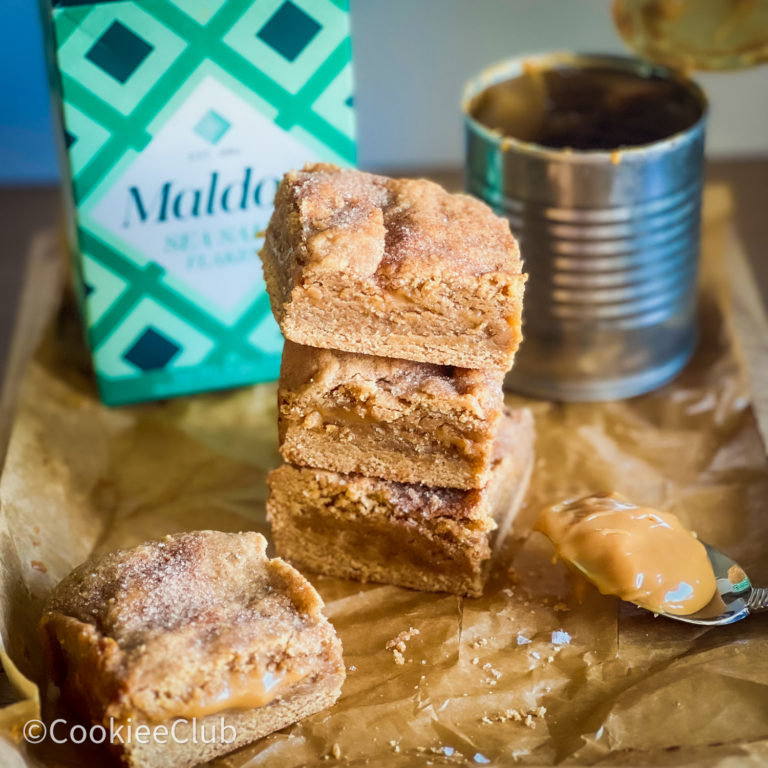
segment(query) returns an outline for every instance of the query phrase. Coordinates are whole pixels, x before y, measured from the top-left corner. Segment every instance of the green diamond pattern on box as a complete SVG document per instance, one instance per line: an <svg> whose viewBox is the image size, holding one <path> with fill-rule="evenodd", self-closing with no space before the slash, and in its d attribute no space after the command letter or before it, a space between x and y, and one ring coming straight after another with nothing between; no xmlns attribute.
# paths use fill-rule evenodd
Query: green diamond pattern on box
<svg viewBox="0 0 768 768"><path fill-rule="evenodd" d="M266 228L277 183L284 172L316 159L351 165L356 158L348 0L114 0L86 3L69 0L42 0L61 126L63 160L70 179L76 279L101 396L108 404L122 404L277 379L283 340L270 312L258 256L257 233Z"/></svg>

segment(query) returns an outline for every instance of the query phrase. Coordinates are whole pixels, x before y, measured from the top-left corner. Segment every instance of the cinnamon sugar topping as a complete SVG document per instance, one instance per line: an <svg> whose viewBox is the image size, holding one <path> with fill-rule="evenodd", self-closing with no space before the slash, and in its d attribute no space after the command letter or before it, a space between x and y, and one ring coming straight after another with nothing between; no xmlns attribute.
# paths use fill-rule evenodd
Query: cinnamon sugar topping
<svg viewBox="0 0 768 768"><path fill-rule="evenodd" d="M393 179L321 163L308 165L302 170L288 173L281 187L282 194L289 189L300 218L307 247L304 255L308 262L333 262L334 270L346 265L358 273L393 280L404 274L423 273L430 264L437 270L453 270L466 274L485 274L489 272L521 273L521 263L518 248L506 221L496 216L487 205L467 195L448 193L438 185L425 180Z"/></svg>

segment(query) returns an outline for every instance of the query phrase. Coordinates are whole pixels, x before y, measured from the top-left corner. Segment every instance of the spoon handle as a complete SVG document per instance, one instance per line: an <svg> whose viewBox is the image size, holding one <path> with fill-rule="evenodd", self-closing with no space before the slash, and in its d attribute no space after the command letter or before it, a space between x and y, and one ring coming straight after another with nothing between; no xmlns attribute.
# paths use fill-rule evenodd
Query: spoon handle
<svg viewBox="0 0 768 768"><path fill-rule="evenodd" d="M759 588L753 587L747 601L747 606L750 613L753 613L768 610L768 588Z"/></svg>

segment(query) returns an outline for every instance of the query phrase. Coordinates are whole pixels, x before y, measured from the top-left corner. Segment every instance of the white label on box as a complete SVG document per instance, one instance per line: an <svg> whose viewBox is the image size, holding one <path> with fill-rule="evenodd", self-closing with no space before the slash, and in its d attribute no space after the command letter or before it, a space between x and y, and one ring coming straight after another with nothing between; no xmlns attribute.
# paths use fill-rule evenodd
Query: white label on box
<svg viewBox="0 0 768 768"><path fill-rule="evenodd" d="M213 303L221 314L233 317L250 295L264 287L257 252L256 233L267 225L277 184L286 171L318 158L306 147L209 74L205 77L101 198L91 211L91 217L112 235L112 244L125 243L128 256L143 263L153 261L198 295Z"/></svg>

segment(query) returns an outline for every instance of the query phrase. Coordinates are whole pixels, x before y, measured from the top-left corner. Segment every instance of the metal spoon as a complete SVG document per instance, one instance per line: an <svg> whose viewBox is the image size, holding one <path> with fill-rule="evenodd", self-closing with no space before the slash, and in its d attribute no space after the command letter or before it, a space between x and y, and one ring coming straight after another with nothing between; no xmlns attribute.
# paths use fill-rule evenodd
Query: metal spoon
<svg viewBox="0 0 768 768"><path fill-rule="evenodd" d="M700 625L726 625L745 618L749 615L761 611L768 610L768 588L754 587L741 567L729 557L703 541L716 578L717 590L709 604L694 614L686 615L675 615L662 612L657 614L675 620Z"/></svg>

